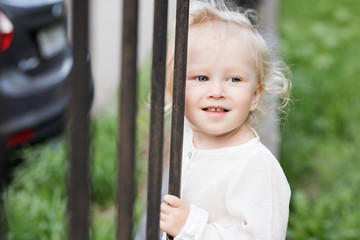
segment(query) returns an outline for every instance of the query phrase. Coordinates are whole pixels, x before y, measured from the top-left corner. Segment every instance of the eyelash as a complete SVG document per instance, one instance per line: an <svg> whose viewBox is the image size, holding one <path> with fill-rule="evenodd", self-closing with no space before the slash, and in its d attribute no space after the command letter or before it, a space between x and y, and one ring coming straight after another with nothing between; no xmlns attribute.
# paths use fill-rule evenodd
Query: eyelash
<svg viewBox="0 0 360 240"><path fill-rule="evenodd" d="M232 77L232 78L227 79L230 80L236 79L236 81L230 81L233 82L241 82L241 79L236 77Z"/></svg>
<svg viewBox="0 0 360 240"><path fill-rule="evenodd" d="M196 76L195 78L196 80L201 82L206 81L210 80L209 79L208 77L204 76L200 75L202 76ZM241 79L236 77L232 77L226 80L232 82L234 83L237 82L241 82ZM237 81L232 81L232 80L236 80Z"/></svg>
<svg viewBox="0 0 360 240"><path fill-rule="evenodd" d="M195 78L196 80L201 82L210 80L207 78L209 77L204 76L200 75L202 76L196 76ZM202 79L200 78L206 78L204 79L200 80Z"/></svg>

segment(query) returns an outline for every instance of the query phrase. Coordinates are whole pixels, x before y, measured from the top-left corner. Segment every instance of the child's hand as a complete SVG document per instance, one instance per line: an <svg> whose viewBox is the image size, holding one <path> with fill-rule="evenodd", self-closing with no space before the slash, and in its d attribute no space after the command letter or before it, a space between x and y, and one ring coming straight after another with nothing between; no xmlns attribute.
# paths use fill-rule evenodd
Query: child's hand
<svg viewBox="0 0 360 240"><path fill-rule="evenodd" d="M166 203L161 204L160 221L160 229L165 232L174 237L178 235L185 224L186 221L190 211L190 207L181 201L178 197L171 195L166 195L162 200Z"/></svg>

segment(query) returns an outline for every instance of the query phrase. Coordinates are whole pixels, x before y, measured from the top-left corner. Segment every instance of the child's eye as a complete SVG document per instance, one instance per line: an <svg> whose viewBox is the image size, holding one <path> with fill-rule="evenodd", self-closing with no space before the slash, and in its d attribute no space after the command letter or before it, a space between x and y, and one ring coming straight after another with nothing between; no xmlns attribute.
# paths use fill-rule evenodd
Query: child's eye
<svg viewBox="0 0 360 240"><path fill-rule="evenodd" d="M208 81L208 77L204 76L197 76L196 79L198 81Z"/></svg>
<svg viewBox="0 0 360 240"><path fill-rule="evenodd" d="M233 82L241 82L241 79L240 78L232 77L233 78L229 78L228 81Z"/></svg>

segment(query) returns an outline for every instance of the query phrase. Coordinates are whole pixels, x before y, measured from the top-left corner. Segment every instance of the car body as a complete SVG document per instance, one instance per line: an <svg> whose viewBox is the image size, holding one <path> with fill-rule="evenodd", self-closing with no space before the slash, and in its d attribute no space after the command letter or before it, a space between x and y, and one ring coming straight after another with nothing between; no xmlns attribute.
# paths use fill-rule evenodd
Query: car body
<svg viewBox="0 0 360 240"><path fill-rule="evenodd" d="M62 129L64 118L69 100L69 92L67 88L67 80L73 64L72 52L66 36L66 16L64 0L0 0L0 144L7 150L16 148L26 143L32 143L43 139Z"/></svg>

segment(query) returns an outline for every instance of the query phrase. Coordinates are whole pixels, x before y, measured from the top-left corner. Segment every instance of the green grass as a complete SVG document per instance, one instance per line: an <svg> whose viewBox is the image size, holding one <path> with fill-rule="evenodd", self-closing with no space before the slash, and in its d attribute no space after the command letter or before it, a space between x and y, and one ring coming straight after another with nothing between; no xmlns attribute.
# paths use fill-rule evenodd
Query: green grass
<svg viewBox="0 0 360 240"><path fill-rule="evenodd" d="M49 147L39 147L30 151L25 151L24 154L26 161L23 166L15 171L14 180L4 195L5 205L10 232L8 239L65 239L66 227L66 223L64 217L66 207L65 202L65 173L66 167L64 145L55 148Z"/></svg>
<svg viewBox="0 0 360 240"><path fill-rule="evenodd" d="M320 0L316 1L305 0L303 1L287 0L282 2L280 20L281 46L283 52L291 66L294 84L292 96L294 103L288 118L287 126L283 128L281 149L281 161L290 182L293 193L288 235L288 239L360 239L360 232L358 228L360 220L358 201L360 194L359 186L360 158L357 150L360 145L360 114L358 89L360 89L360 82L357 78L360 74L359 63L360 49L357 44L360 40L359 17L360 2L355 0L335 1Z"/></svg>
<svg viewBox="0 0 360 240"><path fill-rule="evenodd" d="M292 97L294 101L287 119L282 129L282 136L280 160L292 188L291 209L288 232L288 239L342 239L360 239L359 221L360 215L358 204L360 197L360 158L358 152L360 144L360 107L359 81L360 43L359 15L360 1L354 0L333 1L325 0L311 1L282 0L281 4L279 30L281 51L291 68L294 82ZM4 196L10 231L7 239L38 239L66 239L66 186L67 173L66 143L56 144L48 143L21 151L25 161L15 172L15 177ZM97 116L92 123L92 167L91 171L92 189L92 227L91 234L94 239L114 239L115 210L114 206L115 188L117 129L117 121L116 114ZM136 169L140 197L136 205L135 217L136 223L144 210L144 203L149 125L148 110L140 103L138 116L137 155ZM139 102L146 102L149 86L150 73L147 67L140 75Z"/></svg>

